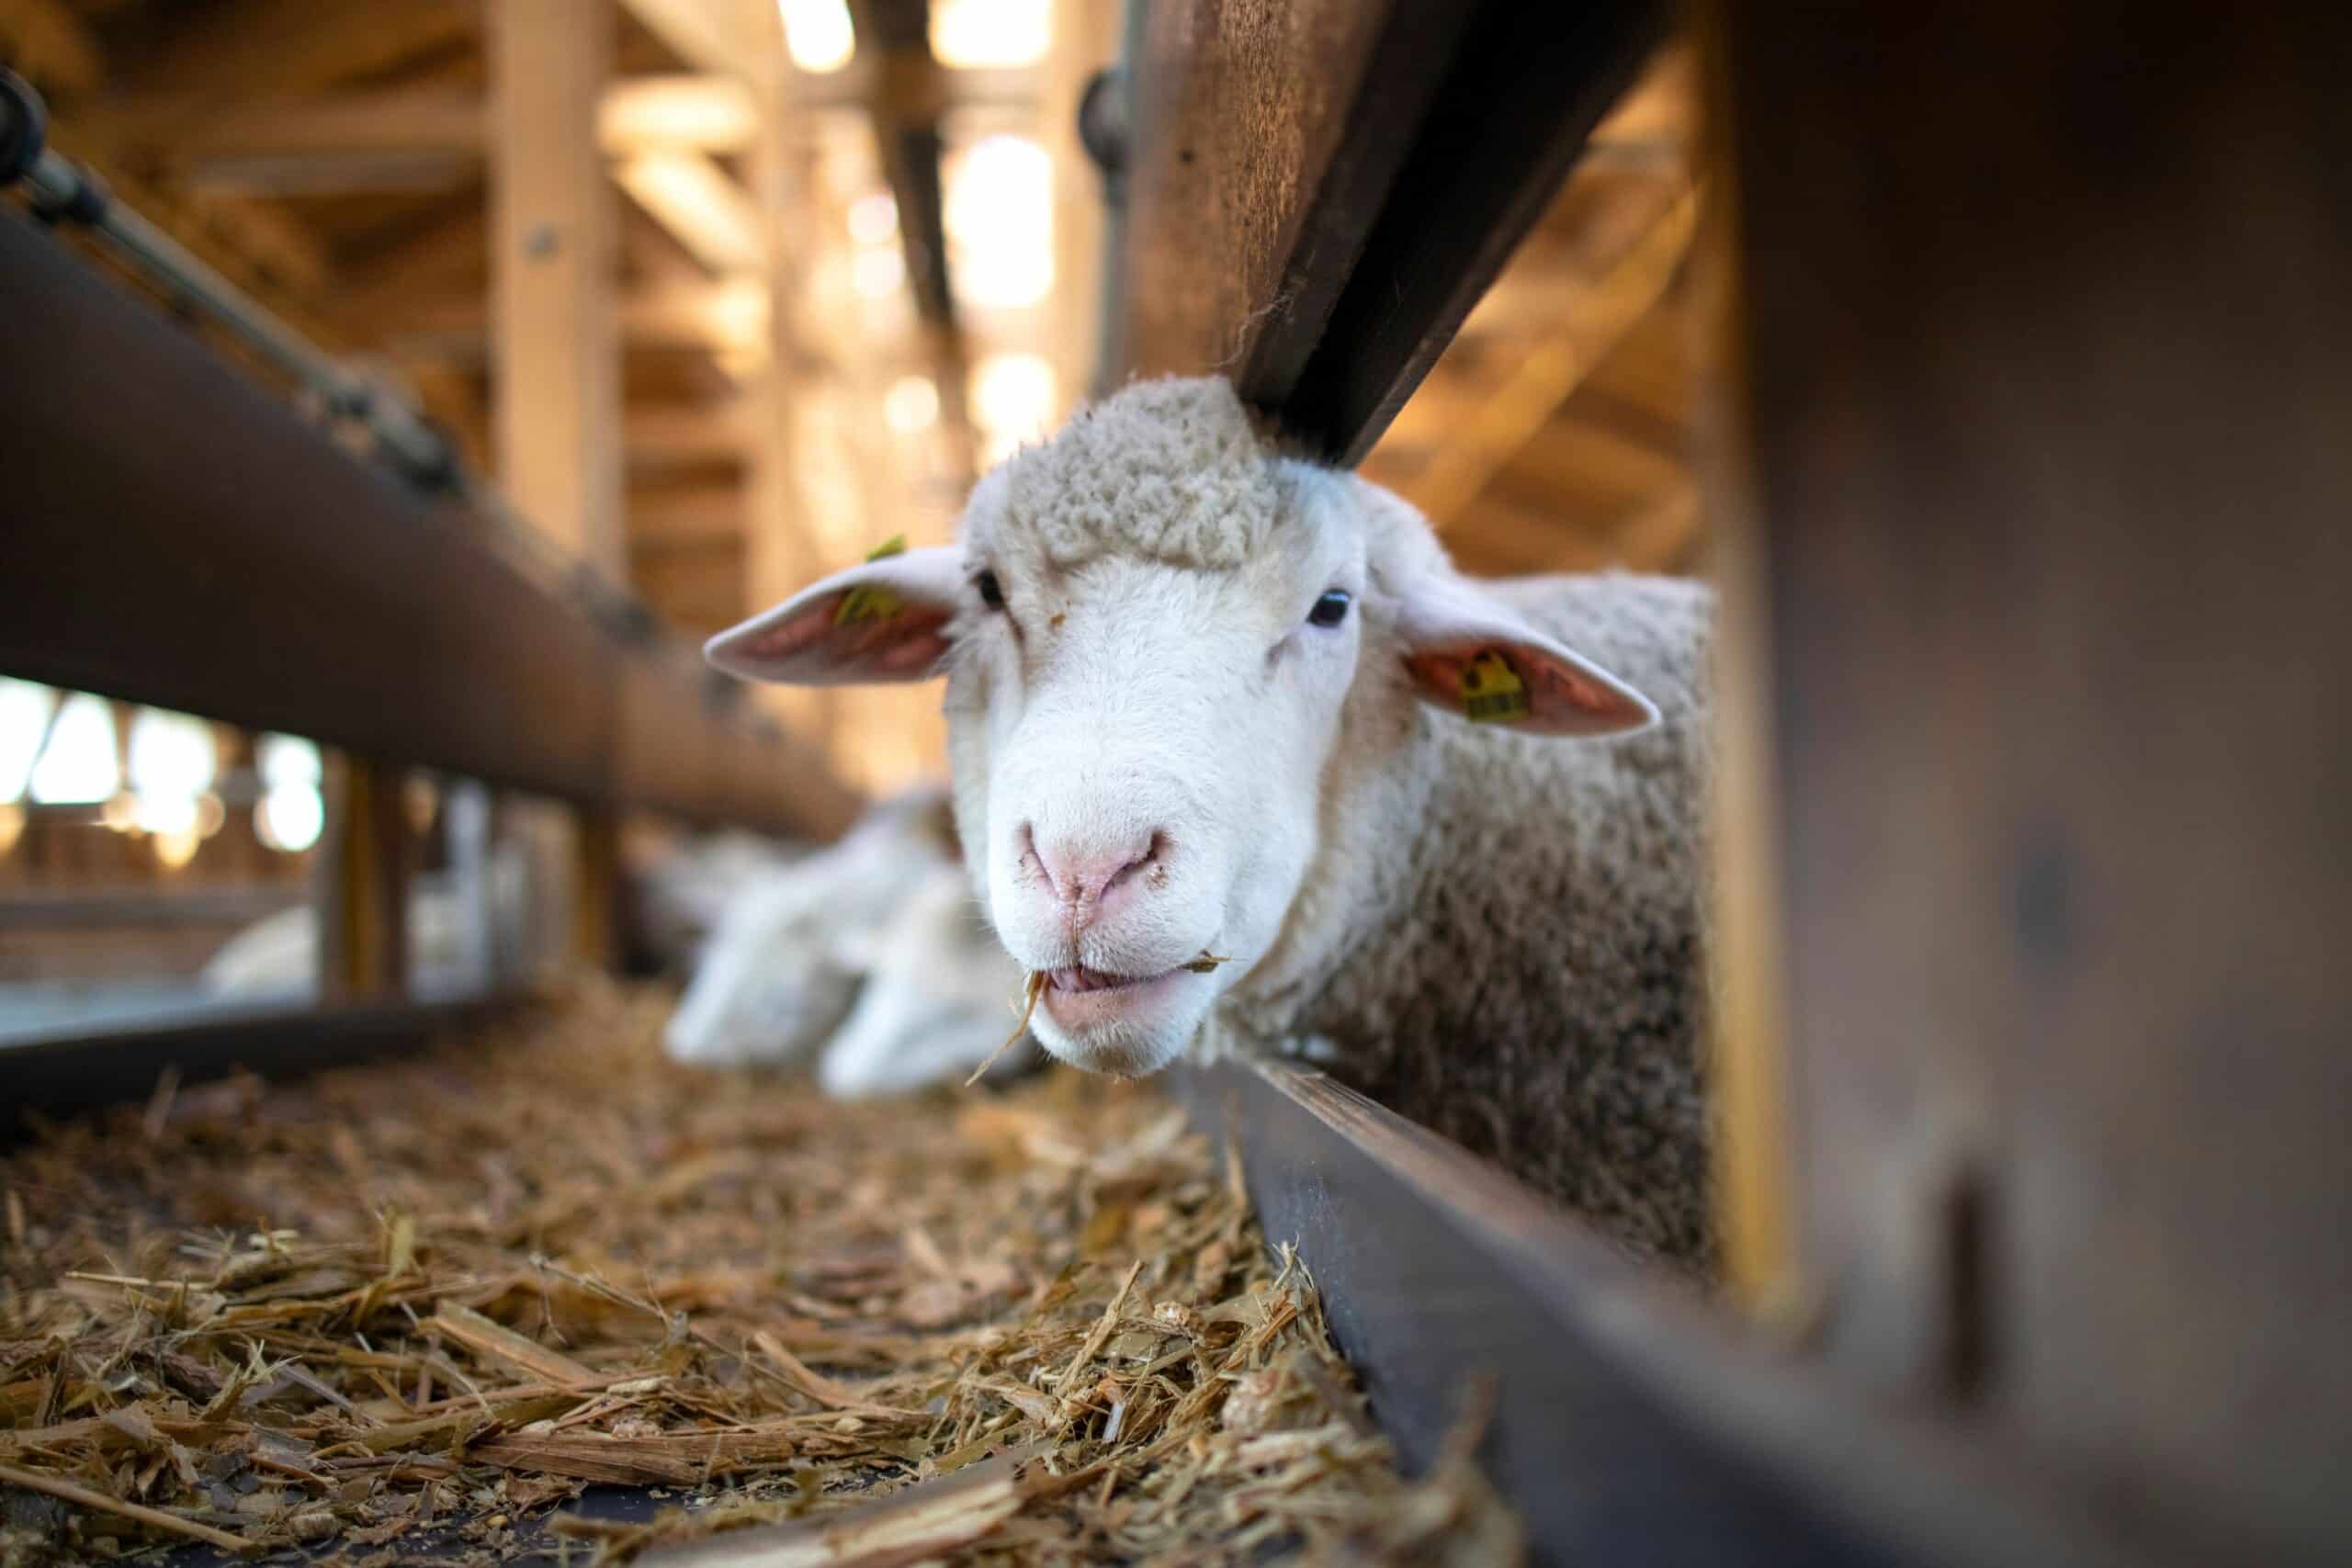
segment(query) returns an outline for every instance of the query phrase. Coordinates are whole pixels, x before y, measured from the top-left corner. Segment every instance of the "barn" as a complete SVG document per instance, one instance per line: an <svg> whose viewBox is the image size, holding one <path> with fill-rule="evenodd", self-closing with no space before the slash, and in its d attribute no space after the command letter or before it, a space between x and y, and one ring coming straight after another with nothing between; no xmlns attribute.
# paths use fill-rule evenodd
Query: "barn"
<svg viewBox="0 0 2352 1568"><path fill-rule="evenodd" d="M0 1562L1040 1562L2322 1563L2352 1552L2352 745L2341 732L2352 376L2351 21L2318 7L1378 0L0 0ZM1306 623L1375 649L1344 691L1404 694L1414 734L1640 728L1581 752L1671 790L1668 893L1688 928L1654 941L1615 867L1546 882L1592 774L1557 774L1488 829L1468 787L1381 828L1403 864L1500 845L1413 874L1430 961L1338 1028L1269 1005L1329 862L1285 889L1281 942L1209 936L1123 974L1099 943L1038 958L1009 886L1107 921L1122 877L1162 895L1198 840L1149 827L1095 872L1046 814L1002 832L1004 698L974 696L977 626L1035 584L980 545L1092 484L1091 517L1144 504L1103 429L1213 381L1238 468L1283 496L1427 521L1449 592L1568 573L1708 606L1690 700L1654 705L1533 621L1446 622L1386 565L1306 586ZM1657 1055L1514 1056L1501 985L1557 996L1561 1036L1620 959L1682 1036L1687 1148L1561 1111L1672 1074ZM1057 1006L1169 979L1220 998L1174 1060L1085 1054ZM1305 856L1350 852L1329 760L1293 767L1280 736L1250 765L1298 784ZM1115 693L1029 787L1050 792L1118 750ZM1695 1242L1628 1229L1676 1158L1690 1170ZM1044 694L1056 643L1013 626L996 658ZM1204 670L1238 644L1197 610Z"/></svg>

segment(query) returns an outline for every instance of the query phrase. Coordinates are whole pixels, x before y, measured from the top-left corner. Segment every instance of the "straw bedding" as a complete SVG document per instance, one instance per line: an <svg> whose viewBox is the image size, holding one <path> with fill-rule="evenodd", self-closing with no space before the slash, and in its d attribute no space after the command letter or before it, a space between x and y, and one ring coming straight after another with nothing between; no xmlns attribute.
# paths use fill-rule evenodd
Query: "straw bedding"
<svg viewBox="0 0 2352 1568"><path fill-rule="evenodd" d="M1366 1416L1304 1271L1256 1231L1238 1180L1152 1090L1059 1073L1012 1088L846 1106L780 1081L718 1077L666 1064L657 1047L666 995L594 987L500 1032L417 1058L269 1086L247 1077L157 1096L145 1109L48 1129L0 1162L0 1561L10 1568L174 1548L356 1562L654 1561L791 1563L1362 1561L1498 1562L1517 1557L1517 1531L1457 1442L1425 1477L1408 1483ZM654 1489L662 1511L616 1519L609 1484Z"/></svg>

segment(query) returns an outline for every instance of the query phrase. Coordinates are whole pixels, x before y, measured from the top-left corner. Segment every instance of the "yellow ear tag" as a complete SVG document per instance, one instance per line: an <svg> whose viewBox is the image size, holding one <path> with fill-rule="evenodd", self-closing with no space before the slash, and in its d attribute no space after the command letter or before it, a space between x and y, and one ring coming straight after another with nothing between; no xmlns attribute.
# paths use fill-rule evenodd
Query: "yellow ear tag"
<svg viewBox="0 0 2352 1568"><path fill-rule="evenodd" d="M900 598L888 588L872 584L864 584L854 588L842 596L833 615L833 626L840 626L888 618L898 614L903 606ZM891 536L865 558L868 563L906 552L907 546L904 535Z"/></svg>
<svg viewBox="0 0 2352 1568"><path fill-rule="evenodd" d="M1500 651L1490 649L1476 655L1464 668L1459 684L1464 716L1476 723L1516 722L1528 716L1532 708L1523 682Z"/></svg>

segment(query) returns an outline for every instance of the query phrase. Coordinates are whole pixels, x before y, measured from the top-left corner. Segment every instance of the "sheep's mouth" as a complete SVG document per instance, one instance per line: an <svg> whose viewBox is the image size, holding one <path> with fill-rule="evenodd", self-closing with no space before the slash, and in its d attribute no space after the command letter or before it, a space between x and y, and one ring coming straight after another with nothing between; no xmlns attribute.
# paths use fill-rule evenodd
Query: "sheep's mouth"
<svg viewBox="0 0 2352 1568"><path fill-rule="evenodd" d="M1064 993L1088 993L1129 988L1163 978L1177 972L1173 969L1146 976L1118 975L1080 965L1048 970L1048 985L1051 989Z"/></svg>

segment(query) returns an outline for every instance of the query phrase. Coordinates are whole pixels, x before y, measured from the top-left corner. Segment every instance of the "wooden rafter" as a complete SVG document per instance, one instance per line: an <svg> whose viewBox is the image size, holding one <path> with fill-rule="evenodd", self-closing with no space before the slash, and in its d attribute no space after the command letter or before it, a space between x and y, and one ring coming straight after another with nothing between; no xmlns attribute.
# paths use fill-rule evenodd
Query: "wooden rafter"
<svg viewBox="0 0 2352 1568"><path fill-rule="evenodd" d="M754 74L768 43L749 15L732 0L621 0L628 12L691 68L730 75Z"/></svg>
<svg viewBox="0 0 2352 1568"><path fill-rule="evenodd" d="M17 71L45 91L79 94L96 91L105 77L104 61L95 39L78 17L57 0L0 0L0 60L7 60Z"/></svg>
<svg viewBox="0 0 2352 1568"><path fill-rule="evenodd" d="M620 501L619 355L612 292L616 267L615 201L593 134L599 96L609 73L612 40L609 14L581 10L569 0L504 0L496 11L492 38L496 144L492 224L498 479L517 507L564 544L616 576L626 568Z"/></svg>
<svg viewBox="0 0 2352 1568"><path fill-rule="evenodd" d="M1641 238L1596 280L1560 331L1533 348L1488 400L1473 423L1452 432L1423 469L1399 486L1440 527L1460 513L1495 475L1533 437L1620 338L1657 303L1687 254L1695 224L1700 193L1692 187L1672 201Z"/></svg>

